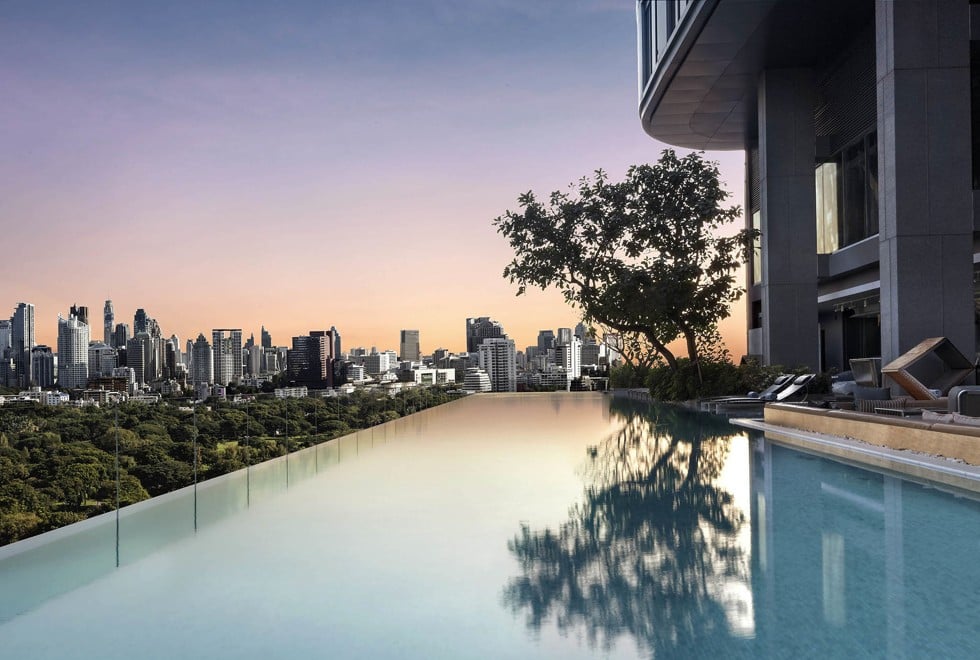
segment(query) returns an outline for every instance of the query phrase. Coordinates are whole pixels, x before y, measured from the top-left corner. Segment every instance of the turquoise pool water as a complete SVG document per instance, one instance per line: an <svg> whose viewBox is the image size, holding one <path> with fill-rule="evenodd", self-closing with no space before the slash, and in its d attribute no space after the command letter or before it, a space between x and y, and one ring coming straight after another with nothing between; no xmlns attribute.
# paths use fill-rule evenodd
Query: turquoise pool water
<svg viewBox="0 0 980 660"><path fill-rule="evenodd" d="M977 501L783 448L720 421L588 394L475 396L291 456L287 489L284 460L198 487L198 531L193 530L193 493L178 493L122 512L119 539L121 568L115 569L115 518L111 517L0 554L0 656L14 658L316 658L837 657L976 657L980 627L980 508Z"/></svg>

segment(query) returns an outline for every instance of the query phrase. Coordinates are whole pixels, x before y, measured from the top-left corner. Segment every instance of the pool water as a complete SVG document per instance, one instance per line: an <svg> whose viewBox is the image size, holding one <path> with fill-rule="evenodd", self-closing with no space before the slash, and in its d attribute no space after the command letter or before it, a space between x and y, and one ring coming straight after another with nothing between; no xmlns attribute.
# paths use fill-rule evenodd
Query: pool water
<svg viewBox="0 0 980 660"><path fill-rule="evenodd" d="M235 475L198 493L196 533L184 495L120 516L120 568L115 569L113 525L90 524L72 558L93 569L88 583L68 591L66 571L38 571L52 560L43 540L9 558L0 553L0 607L11 613L0 625L0 656L14 658L315 658L838 657L976 657L980 624L980 506L975 500L790 450L729 425L725 420L590 394L480 395L432 409L291 458L287 489L282 466Z"/></svg>

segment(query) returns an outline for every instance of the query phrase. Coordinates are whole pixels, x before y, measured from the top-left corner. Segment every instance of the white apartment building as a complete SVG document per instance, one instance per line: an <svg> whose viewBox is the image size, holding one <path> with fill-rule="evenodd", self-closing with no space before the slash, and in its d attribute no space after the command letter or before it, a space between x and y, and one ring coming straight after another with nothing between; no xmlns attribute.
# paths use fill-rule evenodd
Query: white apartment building
<svg viewBox="0 0 980 660"><path fill-rule="evenodd" d="M483 370L478 368L473 367L467 369L463 385L463 390L471 392L488 392L492 391L492 386L489 375Z"/></svg>
<svg viewBox="0 0 980 660"><path fill-rule="evenodd" d="M581 377L582 352L582 341L577 337L569 334L567 343L560 343L555 350L555 365L564 369L567 378L570 380L576 379ZM563 329L559 329L560 336Z"/></svg>
<svg viewBox="0 0 980 660"><path fill-rule="evenodd" d="M88 379L88 360L89 326L73 315L66 319L59 315L58 324L58 383L61 388L68 389L77 389L84 388Z"/></svg>
<svg viewBox="0 0 980 660"><path fill-rule="evenodd" d="M514 341L510 339L496 338L489 338L483 340L479 347L479 367L486 372L491 381L492 391L497 392L511 392L516 391L516 351Z"/></svg>

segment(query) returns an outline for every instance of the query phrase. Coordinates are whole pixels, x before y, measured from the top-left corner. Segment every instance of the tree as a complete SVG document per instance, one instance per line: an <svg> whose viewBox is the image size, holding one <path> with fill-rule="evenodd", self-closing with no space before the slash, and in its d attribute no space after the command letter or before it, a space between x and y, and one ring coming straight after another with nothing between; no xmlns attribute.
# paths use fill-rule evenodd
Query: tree
<svg viewBox="0 0 980 660"><path fill-rule="evenodd" d="M580 307L587 322L594 322L620 334L633 345L646 346L676 371L677 358L667 345L682 337L691 362L697 365L704 338L713 336L719 322L730 315L730 306L742 293L735 280L735 272L748 254L757 231L746 229L724 237L719 232L742 214L738 206L723 207L729 193L720 185L718 165L695 153L681 158L668 148L655 164L630 166L624 182L612 183L600 169L590 178L580 179L575 195L554 191L546 204L529 191L518 198L520 212L508 211L493 221L499 233L507 237L516 255L504 270L504 276L517 285L520 296L530 287L559 289L570 304Z"/></svg>

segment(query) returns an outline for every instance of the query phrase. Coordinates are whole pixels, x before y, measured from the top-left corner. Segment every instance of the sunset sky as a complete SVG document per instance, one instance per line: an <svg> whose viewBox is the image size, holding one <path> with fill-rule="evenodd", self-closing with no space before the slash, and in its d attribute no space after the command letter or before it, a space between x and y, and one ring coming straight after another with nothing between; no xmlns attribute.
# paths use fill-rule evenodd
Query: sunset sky
<svg viewBox="0 0 980 660"><path fill-rule="evenodd" d="M279 345L309 330L338 326L345 345L398 349L398 329L419 328L423 353L441 347L463 351L466 316L494 316L523 350L542 328L571 327L580 319L553 290L519 297L501 275L511 250L490 224L527 189L545 195L601 168L620 179L630 164L655 160L663 146L644 135L637 114L634 4L632 0L323 0L304 2L6 2L0 3L0 211L4 257L0 262L0 312L7 317L19 300L35 303L38 343L56 344L57 317L75 303L89 306L100 339L103 300L113 298L117 321L131 324L139 306L183 340L216 327L242 327L247 335L265 324ZM716 153L734 203L742 205L742 152ZM723 330L736 359L744 350L744 315L741 303Z"/></svg>

